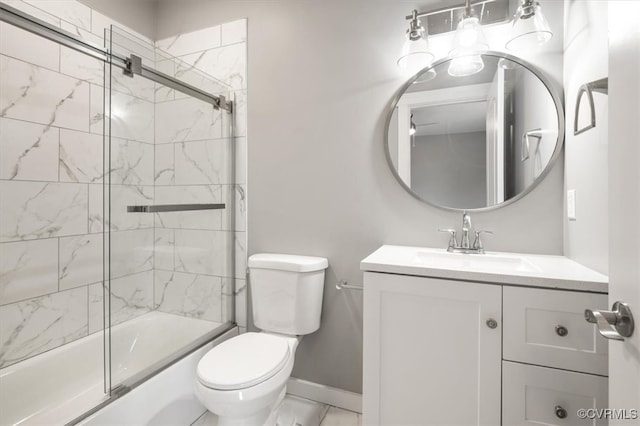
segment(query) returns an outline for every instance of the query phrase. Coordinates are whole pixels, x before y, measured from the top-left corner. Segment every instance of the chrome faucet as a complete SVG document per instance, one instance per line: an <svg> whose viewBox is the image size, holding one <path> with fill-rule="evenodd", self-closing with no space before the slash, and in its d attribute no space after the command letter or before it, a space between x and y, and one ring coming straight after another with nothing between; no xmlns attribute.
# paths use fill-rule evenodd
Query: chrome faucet
<svg viewBox="0 0 640 426"><path fill-rule="evenodd" d="M463 212L462 225L461 248L467 249L470 248L469 233L471 229L471 219L467 212Z"/></svg>
<svg viewBox="0 0 640 426"><path fill-rule="evenodd" d="M457 241L457 231L454 229L440 229L437 231L450 233L450 237L447 249L448 252L456 253L477 254L484 254L485 252L480 236L483 233L487 233L491 234L494 232L483 230L475 230L475 239L473 245L470 244L469 234L471 231L471 218L467 211L463 212L462 225L462 233L459 245Z"/></svg>

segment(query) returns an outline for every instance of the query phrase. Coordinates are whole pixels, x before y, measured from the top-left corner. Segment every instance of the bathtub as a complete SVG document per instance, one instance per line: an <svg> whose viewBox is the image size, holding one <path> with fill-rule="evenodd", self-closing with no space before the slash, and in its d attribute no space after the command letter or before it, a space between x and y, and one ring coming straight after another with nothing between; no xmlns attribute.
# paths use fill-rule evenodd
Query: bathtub
<svg viewBox="0 0 640 426"><path fill-rule="evenodd" d="M0 370L0 425L43 425L62 424L70 421L110 398L104 393L104 372L103 333L99 332ZM154 311L113 327L111 331L111 347L112 383L116 384L157 364L181 348L192 345L220 326L220 323L190 318Z"/></svg>

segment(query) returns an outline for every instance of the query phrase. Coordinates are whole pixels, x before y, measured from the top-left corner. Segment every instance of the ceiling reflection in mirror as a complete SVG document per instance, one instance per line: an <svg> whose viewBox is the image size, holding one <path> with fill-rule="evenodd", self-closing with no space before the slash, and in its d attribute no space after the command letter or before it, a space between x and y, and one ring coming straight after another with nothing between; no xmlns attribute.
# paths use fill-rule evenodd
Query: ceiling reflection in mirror
<svg viewBox="0 0 640 426"><path fill-rule="evenodd" d="M403 186L418 198L430 204L448 209L465 210L490 209L511 202L523 196L541 180L560 151L563 139L564 125L562 106L559 98L544 76L527 63L509 55L491 52L464 59L473 59L474 72L478 67L477 60L482 62L481 70L471 75L458 76L461 65L453 60L438 61L433 67L421 73L405 86L388 118L386 143L389 163Z"/></svg>

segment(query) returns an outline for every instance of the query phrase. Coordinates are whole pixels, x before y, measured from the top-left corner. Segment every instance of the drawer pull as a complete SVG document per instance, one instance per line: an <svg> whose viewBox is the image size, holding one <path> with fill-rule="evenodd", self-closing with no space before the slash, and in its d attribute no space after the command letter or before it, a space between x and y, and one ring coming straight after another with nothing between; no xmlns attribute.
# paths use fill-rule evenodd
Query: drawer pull
<svg viewBox="0 0 640 426"><path fill-rule="evenodd" d="M558 405L554 407L554 409L556 417L563 419L567 417L567 411L562 407Z"/></svg>
<svg viewBox="0 0 640 426"><path fill-rule="evenodd" d="M556 325L555 330L557 335L561 337L564 337L568 335L568 329L565 327L561 325Z"/></svg>
<svg viewBox="0 0 640 426"><path fill-rule="evenodd" d="M491 329L493 329L497 328L498 324L496 320L492 318L491 318L486 321L486 325Z"/></svg>

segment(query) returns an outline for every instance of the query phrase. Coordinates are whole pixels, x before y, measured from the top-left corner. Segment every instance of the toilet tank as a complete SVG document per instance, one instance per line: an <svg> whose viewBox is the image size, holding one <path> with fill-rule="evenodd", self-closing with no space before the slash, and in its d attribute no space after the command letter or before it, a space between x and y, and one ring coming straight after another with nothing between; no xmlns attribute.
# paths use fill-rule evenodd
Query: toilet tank
<svg viewBox="0 0 640 426"><path fill-rule="evenodd" d="M313 333L319 328L321 315L325 270L329 266L326 258L306 256L279 254L254 254L248 258L248 266L250 271L249 282L251 290L253 319L256 326L262 330L291 335L301 335Z"/></svg>

